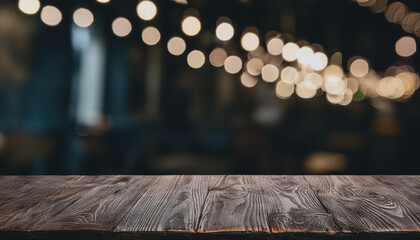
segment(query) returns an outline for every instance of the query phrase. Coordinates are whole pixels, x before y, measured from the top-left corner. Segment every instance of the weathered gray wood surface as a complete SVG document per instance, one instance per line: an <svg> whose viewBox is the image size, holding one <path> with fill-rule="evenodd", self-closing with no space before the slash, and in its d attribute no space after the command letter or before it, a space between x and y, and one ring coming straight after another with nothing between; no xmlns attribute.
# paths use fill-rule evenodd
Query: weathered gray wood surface
<svg viewBox="0 0 420 240"><path fill-rule="evenodd" d="M420 229L420 210L418 206L399 193L377 181L372 176L306 176L306 178L320 200L328 211L332 213L337 223L343 232L408 232Z"/></svg>
<svg viewBox="0 0 420 240"><path fill-rule="evenodd" d="M420 239L420 176L258 176L238 175L196 176L180 175L178 176L0 176L0 239L178 239Z"/></svg>

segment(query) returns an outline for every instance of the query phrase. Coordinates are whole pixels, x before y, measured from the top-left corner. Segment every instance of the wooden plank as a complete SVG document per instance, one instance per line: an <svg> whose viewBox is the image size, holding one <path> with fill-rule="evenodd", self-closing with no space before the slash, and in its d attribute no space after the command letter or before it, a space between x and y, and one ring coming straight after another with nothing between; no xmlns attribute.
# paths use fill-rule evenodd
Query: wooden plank
<svg viewBox="0 0 420 240"><path fill-rule="evenodd" d="M199 220L202 207L208 191L209 176L160 176L157 180L147 191L122 220L117 226L115 231L120 232L141 232L164 231L171 231L194 232Z"/></svg>
<svg viewBox="0 0 420 240"><path fill-rule="evenodd" d="M205 203L200 224L197 231L201 233L222 232L269 232L269 228L265 206L263 191L261 187L257 176L233 175L225 176L213 176L210 183L210 188L207 199Z"/></svg>
<svg viewBox="0 0 420 240"><path fill-rule="evenodd" d="M375 179L379 181L393 189L401 194L409 200L414 203L418 206L420 207L420 176L373 176Z"/></svg>
<svg viewBox="0 0 420 240"><path fill-rule="evenodd" d="M50 218L55 216L64 210L64 209L78 200L91 188L89 187L67 187L57 188L35 188L31 193L27 194L23 198L16 201L10 201L0 206L0 212L3 212L0 216L0 230L9 230L7 231L16 230L33 230L35 223L44 218Z"/></svg>
<svg viewBox="0 0 420 240"><path fill-rule="evenodd" d="M5 230L34 229L34 224L42 219L50 219L81 198L87 191L100 184L104 185L108 184L123 183L128 181L129 176L14 176L1 177L0 180L4 187L0 189L0 205L0 229Z"/></svg>
<svg viewBox="0 0 420 240"><path fill-rule="evenodd" d="M0 176L0 194L4 191L9 191L12 189L19 189L29 187L32 189L36 187L62 187L67 186L71 187L82 186L84 187L89 186L96 186L100 184L111 184L124 182L128 181L130 176L112 175L83 176L77 175L68 175L64 176L58 175L48 175L44 176Z"/></svg>
<svg viewBox="0 0 420 240"><path fill-rule="evenodd" d="M320 200L328 211L334 215L334 219L344 233L371 232L420 232L420 209L397 192L383 185L370 176L305 176L311 186Z"/></svg>
<svg viewBox="0 0 420 240"><path fill-rule="evenodd" d="M339 228L335 223L332 214L328 213L317 198L307 182L302 176L262 176L260 181L262 185L263 192L265 199L265 205L272 234L273 233L296 232L326 233L330 234L340 232Z"/></svg>
<svg viewBox="0 0 420 240"><path fill-rule="evenodd" d="M51 215L44 217L35 224L32 230L41 231L53 231L58 230L62 231L79 230L93 230L108 231L112 230L133 205L147 189L147 187L155 181L156 177L150 176L129 177L128 180L121 183L99 185L93 188L78 200L66 208L60 213L55 216Z"/></svg>

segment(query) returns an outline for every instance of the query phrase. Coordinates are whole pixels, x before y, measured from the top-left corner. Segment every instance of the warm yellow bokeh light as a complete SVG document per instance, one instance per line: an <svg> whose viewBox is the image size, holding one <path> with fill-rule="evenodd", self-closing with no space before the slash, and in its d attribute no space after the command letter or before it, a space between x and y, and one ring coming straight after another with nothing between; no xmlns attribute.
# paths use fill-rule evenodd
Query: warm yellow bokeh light
<svg viewBox="0 0 420 240"><path fill-rule="evenodd" d="M224 64L225 59L227 58L227 54L225 50L222 48L216 48L210 53L209 58L210 64L216 67L222 67Z"/></svg>
<svg viewBox="0 0 420 240"><path fill-rule="evenodd" d="M296 68L290 66L286 66L281 72L281 74L280 76L281 80L287 83L293 84L297 84L299 81L301 76L300 75L300 74Z"/></svg>
<svg viewBox="0 0 420 240"><path fill-rule="evenodd" d="M336 95L328 93L327 92L326 97L327 101L333 104L338 104L342 101L344 100L344 93L342 94L338 94Z"/></svg>
<svg viewBox="0 0 420 240"><path fill-rule="evenodd" d="M175 36L170 39L167 44L168 51L173 55L178 56L182 54L186 49L186 44L184 40L182 38Z"/></svg>
<svg viewBox="0 0 420 240"><path fill-rule="evenodd" d="M205 61L205 56L201 51L197 50L192 50L187 56L187 62L190 67L196 69L200 68L204 65Z"/></svg>
<svg viewBox="0 0 420 240"><path fill-rule="evenodd" d="M349 69L351 74L356 77L361 78L367 75L369 71L369 65L367 61L363 59L359 58L360 59L357 59L352 62L351 61L350 67Z"/></svg>
<svg viewBox="0 0 420 240"><path fill-rule="evenodd" d="M243 72L241 75L240 79L242 84L246 87L250 88L253 87L257 84L258 80L257 78L251 75L246 72Z"/></svg>
<svg viewBox="0 0 420 240"><path fill-rule="evenodd" d="M316 73L309 73L304 77L304 81L306 81L310 83L314 86L315 89L319 89L322 86L323 82L323 78L320 74Z"/></svg>
<svg viewBox="0 0 420 240"><path fill-rule="evenodd" d="M233 26L230 23L224 22L220 24L216 27L216 36L219 40L223 41L227 41L231 39L232 38L234 34L234 30Z"/></svg>
<svg viewBox="0 0 420 240"><path fill-rule="evenodd" d="M396 42L395 46L395 50L398 55L402 57L407 57L411 56L416 52L417 48L415 39L412 37L406 36L401 38Z"/></svg>
<svg viewBox="0 0 420 240"><path fill-rule="evenodd" d="M19 0L18 5L19 9L24 13L30 15L32 15L38 12L40 8L41 5L39 0Z"/></svg>
<svg viewBox="0 0 420 240"><path fill-rule="evenodd" d="M298 49L299 51L299 46L295 43L290 42L290 43L285 44L283 48L283 55L282 55L284 60L290 62L294 61L296 60L298 56L297 55Z"/></svg>
<svg viewBox="0 0 420 240"><path fill-rule="evenodd" d="M342 94L346 89L346 83L340 78L336 76L330 75L325 78L324 86L326 92L335 95Z"/></svg>
<svg viewBox="0 0 420 240"><path fill-rule="evenodd" d="M257 75L261 74L261 69L263 68L264 64L264 63L261 59L257 58L252 58L252 59L248 61L246 65L247 71L250 74L254 76L259 76Z"/></svg>
<svg viewBox="0 0 420 240"><path fill-rule="evenodd" d="M377 1L375 0L356 0L359 5L365 7L369 7L373 5L375 5L373 4Z"/></svg>
<svg viewBox="0 0 420 240"><path fill-rule="evenodd" d="M284 42L279 38L273 38L269 40L267 44L267 51L272 55L276 56L281 54L284 46Z"/></svg>
<svg viewBox="0 0 420 240"><path fill-rule="evenodd" d="M336 65L331 65L326 68L325 67L324 73L324 77L333 76L334 76L341 79L343 76L344 75L343 70L340 66Z"/></svg>
<svg viewBox="0 0 420 240"><path fill-rule="evenodd" d="M314 54L314 51L310 48L306 46L305 46L301 48L297 51L297 59L299 63L303 65L307 65L310 64L311 61Z"/></svg>
<svg viewBox="0 0 420 240"><path fill-rule="evenodd" d="M278 81L276 85L276 89L275 90L276 96L282 99L286 99L290 97L294 92L294 84L292 84L282 81Z"/></svg>
<svg viewBox="0 0 420 240"><path fill-rule="evenodd" d="M273 82L277 80L279 76L279 69L274 65L270 64L266 64L261 70L261 76L264 81L269 82Z"/></svg>
<svg viewBox="0 0 420 240"><path fill-rule="evenodd" d="M102 3L108 3L111 1L109 0L96 0L97 2Z"/></svg>
<svg viewBox="0 0 420 240"><path fill-rule="evenodd" d="M353 98L353 93L348 89L347 89L344 94L344 98L343 99L339 104L343 106L346 106L350 104Z"/></svg>
<svg viewBox="0 0 420 240"><path fill-rule="evenodd" d="M158 29L154 27L151 26L146 28L142 31L142 39L144 43L150 46L155 45L158 43L161 37L161 35Z"/></svg>
<svg viewBox="0 0 420 240"><path fill-rule="evenodd" d="M347 89L349 89L353 94L357 92L359 87L359 84L357 80L353 78L348 78L347 81Z"/></svg>
<svg viewBox="0 0 420 240"><path fill-rule="evenodd" d="M242 68L242 60L237 56L231 55L233 56L230 56L225 59L224 66L225 71L231 74L235 74L239 72Z"/></svg>
<svg viewBox="0 0 420 240"><path fill-rule="evenodd" d="M305 81L301 81L296 87L296 94L300 97L306 99L307 99L311 98L315 96L317 91L315 87L314 87L312 83Z"/></svg>
<svg viewBox="0 0 420 240"><path fill-rule="evenodd" d="M119 17L115 19L112 24L112 30L115 35L119 37L124 37L128 35L131 31L132 30L132 26L129 20L123 17Z"/></svg>
<svg viewBox="0 0 420 240"><path fill-rule="evenodd" d="M201 28L201 23L198 18L197 18L193 16L189 16L185 18L184 18L181 25L182 29L183 32L188 36L194 36L198 34L200 32Z"/></svg>
<svg viewBox="0 0 420 240"><path fill-rule="evenodd" d="M94 17L91 11L85 8L79 8L74 12L73 17L74 23L78 26L84 28L88 27L93 23L94 19Z"/></svg>
<svg viewBox="0 0 420 240"><path fill-rule="evenodd" d="M62 14L60 11L60 10L53 6L46 6L42 8L40 17L41 17L42 22L49 26L55 26L59 24L62 20Z"/></svg>
<svg viewBox="0 0 420 240"><path fill-rule="evenodd" d="M248 32L244 34L241 39L241 45L245 51L253 51L257 49L259 45L259 39L258 35L252 32Z"/></svg>
<svg viewBox="0 0 420 240"><path fill-rule="evenodd" d="M320 71L324 69L327 66L328 62L328 58L324 53L320 52L316 52L311 58L309 63L311 68L316 71Z"/></svg>
<svg viewBox="0 0 420 240"><path fill-rule="evenodd" d="M157 8L155 4L151 1L146 0L139 2L139 4L137 6L137 15L143 20L147 21L151 20L156 16L157 12Z"/></svg>
<svg viewBox="0 0 420 240"><path fill-rule="evenodd" d="M420 81L418 75L413 73L407 72L402 72L397 75L396 78L400 79L402 82L403 83L405 92L404 95L409 96L410 96L418 89L420 85Z"/></svg>
<svg viewBox="0 0 420 240"><path fill-rule="evenodd" d="M393 77L385 77L379 81L379 83L377 86L377 92L380 96L392 99L396 99L401 97L404 95L405 91L405 85L403 81L399 78Z"/></svg>

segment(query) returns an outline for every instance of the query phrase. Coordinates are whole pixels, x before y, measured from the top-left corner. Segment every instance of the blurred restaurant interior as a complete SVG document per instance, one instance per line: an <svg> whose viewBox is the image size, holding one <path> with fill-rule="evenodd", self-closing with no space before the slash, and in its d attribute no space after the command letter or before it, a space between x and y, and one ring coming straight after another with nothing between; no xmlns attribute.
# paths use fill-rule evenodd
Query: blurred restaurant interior
<svg viewBox="0 0 420 240"><path fill-rule="evenodd" d="M0 174L420 174L420 95L417 91L419 86L420 56L417 46L420 38L420 0L210 0L0 0Z"/></svg>

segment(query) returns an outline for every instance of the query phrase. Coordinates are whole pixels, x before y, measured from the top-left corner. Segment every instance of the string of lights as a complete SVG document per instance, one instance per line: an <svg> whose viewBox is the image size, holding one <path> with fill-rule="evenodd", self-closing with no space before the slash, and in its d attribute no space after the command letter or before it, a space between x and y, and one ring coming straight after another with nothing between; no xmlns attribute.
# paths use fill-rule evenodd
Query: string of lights
<svg viewBox="0 0 420 240"><path fill-rule="evenodd" d="M290 34L282 34L274 31L268 32L263 43L257 28L250 27L245 29L240 38L240 45L245 52L246 59L241 58L239 54L229 55L224 47L217 46L208 54L208 60L212 66L219 68L223 67L228 74L239 74L242 85L249 88L254 86L260 81L275 84L275 93L281 99L288 99L295 93L299 98L310 99L324 92L327 100L333 104L347 105L354 101L360 101L367 97L380 97L397 100L403 100L409 98L420 86L419 76L410 65L390 66L385 72L377 72L371 68L368 60L359 56L352 57L348 62L347 66L348 72L344 72L342 65L340 53L334 54L329 60L319 44L310 44L305 41L294 42ZM408 13L401 17L400 10L395 10L396 4L400 6L399 2L394 2L388 6L386 1L357 0L359 5L369 7L375 12L385 11L385 16L389 21L401 23L405 31L418 35L418 21L408 26L406 18L414 14ZM30 15L34 15L41 9L40 20L49 26L57 26L62 20L61 10L49 5L41 7L40 0L19 0L18 6L21 11ZM215 35L221 43L230 41L237 33L231 20L224 16L218 19L216 23ZM182 32L188 37L196 37L202 29L199 17L192 14L185 14L180 22ZM136 7L138 17L144 21L151 21L158 13L158 7L150 0L141 0ZM402 57L412 56L416 51L416 41L411 37L402 37L395 45L396 53ZM94 14L86 8L79 8L74 11L73 20L76 25L83 28L91 26L94 21ZM112 30L117 37L127 37L133 29L129 19L122 17L117 17L112 23ZM187 48L185 40L180 36L174 36L169 39L166 46L169 53L175 56L183 55ZM206 55L197 48L186 54L187 64L194 69L200 69L206 62ZM150 46L155 45L161 40L161 34L155 26L148 26L142 30L142 39L145 44ZM102 4L107 4L110 0L96 0Z"/></svg>

